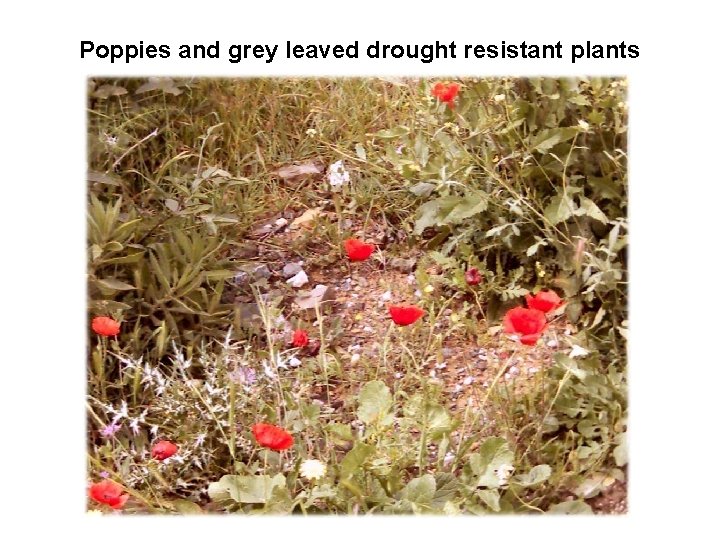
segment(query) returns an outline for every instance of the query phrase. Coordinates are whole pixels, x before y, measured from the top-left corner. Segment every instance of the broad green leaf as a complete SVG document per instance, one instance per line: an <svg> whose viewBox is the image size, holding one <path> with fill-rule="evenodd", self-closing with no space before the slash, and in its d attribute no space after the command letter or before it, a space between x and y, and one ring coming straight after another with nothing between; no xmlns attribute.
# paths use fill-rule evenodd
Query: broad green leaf
<svg viewBox="0 0 720 540"><path fill-rule="evenodd" d="M440 438L451 431L453 427L453 423L452 418L445 408L436 404L430 404L426 412L427 416L427 423L426 428L428 431L428 438L431 440L435 440Z"/></svg>
<svg viewBox="0 0 720 540"><path fill-rule="evenodd" d="M513 476L511 481L516 484L526 487L532 487L546 481L550 477L552 470L550 466L545 464L534 466L528 473Z"/></svg>
<svg viewBox="0 0 720 540"><path fill-rule="evenodd" d="M508 443L504 439L497 437L491 437L483 442L477 453L471 454L468 459L470 467L476 479L476 487L483 487L496 488L500 486L500 481L497 475L495 474L499 467L504 466L512 466L514 455L510 449Z"/></svg>
<svg viewBox="0 0 720 540"><path fill-rule="evenodd" d="M433 503L443 503L449 501L458 491L460 487L460 483L454 474L441 472L443 473L437 473L435 477L435 484L436 488L433 497Z"/></svg>
<svg viewBox="0 0 720 540"><path fill-rule="evenodd" d="M496 512L500 512L500 497L499 493L497 489L489 489L485 490L480 490L476 491L478 497L492 510Z"/></svg>
<svg viewBox="0 0 720 540"><path fill-rule="evenodd" d="M544 154L554 147L555 145L573 138L578 131L578 128L554 128L543 131L534 136L530 144L530 151L537 151Z"/></svg>
<svg viewBox="0 0 720 540"><path fill-rule="evenodd" d="M281 474L277 474L272 477L265 475L252 476L232 475L226 475L221 478L219 482L211 483L208 487L208 494L212 500L216 500L231 499L237 502L244 503L266 503L272 496L273 490L277 487L284 488L286 484L285 477Z"/></svg>
<svg viewBox="0 0 720 540"><path fill-rule="evenodd" d="M436 490L436 482L434 477L428 473L422 476L414 479L409 482L402 492L403 498L418 504L429 505L432 500Z"/></svg>
<svg viewBox="0 0 720 540"><path fill-rule="evenodd" d="M626 433L623 433L618 436L619 443L613 450L613 455L615 462L618 467L621 467L627 464L628 460L627 435Z"/></svg>
<svg viewBox="0 0 720 540"><path fill-rule="evenodd" d="M419 197L425 197L429 195L433 192L437 185L427 182L420 182L413 185L408 188L410 192Z"/></svg>
<svg viewBox="0 0 720 540"><path fill-rule="evenodd" d="M340 477L343 479L348 479L356 472L375 451L375 447L358 441L346 455L340 464Z"/></svg>
<svg viewBox="0 0 720 540"><path fill-rule="evenodd" d="M353 440L352 431L350 425L346 424L332 423L325 426L325 431L331 435L338 438L342 440L349 441Z"/></svg>
<svg viewBox="0 0 720 540"><path fill-rule="evenodd" d="M121 291L128 290L132 290L136 288L129 284L119 280L115 278L106 278L98 280L99 285L108 289Z"/></svg>
<svg viewBox="0 0 720 540"><path fill-rule="evenodd" d="M570 198L560 195L556 195L551 199L549 204L544 211L544 216L547 218L551 225L556 225L566 220L571 217L577 208L574 201Z"/></svg>
<svg viewBox="0 0 720 540"><path fill-rule="evenodd" d="M608 220L607 216L601 211L593 201L584 197L580 197L580 208L576 211L576 215L586 215L603 223L606 224Z"/></svg>
<svg viewBox="0 0 720 540"><path fill-rule="evenodd" d="M192 501L185 499L176 499L171 502L175 510L181 514L187 515L194 514L202 514L204 513L201 507L196 503Z"/></svg>
<svg viewBox="0 0 720 540"><path fill-rule="evenodd" d="M562 514L566 515L573 514L593 514L592 508L585 502L578 500L574 500L572 501L568 501L553 505L549 508L547 513L552 514Z"/></svg>
<svg viewBox="0 0 720 540"><path fill-rule="evenodd" d="M357 413L358 419L366 424L371 424L383 421L386 417L393 404L393 400L389 390L383 381L372 381L365 384L360 392L359 401L360 404Z"/></svg>
<svg viewBox="0 0 720 540"><path fill-rule="evenodd" d="M488 200L485 194L476 193L462 198L451 210L444 219L444 223L459 223L464 220L488 209Z"/></svg>
<svg viewBox="0 0 720 540"><path fill-rule="evenodd" d="M617 200L622 198L622 191L619 182L607 177L590 177L586 180L598 197Z"/></svg>

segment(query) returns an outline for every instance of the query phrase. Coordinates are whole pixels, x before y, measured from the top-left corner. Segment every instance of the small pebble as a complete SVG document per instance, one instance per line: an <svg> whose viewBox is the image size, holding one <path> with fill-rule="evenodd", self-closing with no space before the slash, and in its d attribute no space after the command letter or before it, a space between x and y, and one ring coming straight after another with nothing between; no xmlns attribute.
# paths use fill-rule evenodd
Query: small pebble
<svg viewBox="0 0 720 540"><path fill-rule="evenodd" d="M558 345L558 341L554 339L551 339L546 343L547 347L554 348L556 348Z"/></svg>
<svg viewBox="0 0 720 540"><path fill-rule="evenodd" d="M474 378L472 376L468 376L463 380L463 384L466 386L471 384L474 382Z"/></svg>

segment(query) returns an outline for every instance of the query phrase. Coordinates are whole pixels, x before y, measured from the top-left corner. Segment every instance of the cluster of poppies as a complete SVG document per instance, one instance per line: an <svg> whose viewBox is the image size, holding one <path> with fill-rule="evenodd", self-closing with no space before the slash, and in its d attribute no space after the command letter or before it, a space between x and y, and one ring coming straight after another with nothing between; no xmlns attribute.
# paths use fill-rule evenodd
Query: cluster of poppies
<svg viewBox="0 0 720 540"><path fill-rule="evenodd" d="M129 498L128 494L124 493L124 487L111 480L105 479L99 482L91 484L88 490L88 494L90 498L99 503L109 506L114 509L119 509L123 507ZM171 457L176 454L178 449L177 445L167 440L161 440L154 444L151 449L151 454L153 458L159 461L163 461Z"/></svg>
<svg viewBox="0 0 720 540"><path fill-rule="evenodd" d="M505 315L503 323L505 333L519 335L521 343L528 345L535 345L543 332L547 327L547 314L560 307L564 303L558 295L553 291L541 291L534 296L529 293L526 297L528 308L520 307L516 307L509 310Z"/></svg>

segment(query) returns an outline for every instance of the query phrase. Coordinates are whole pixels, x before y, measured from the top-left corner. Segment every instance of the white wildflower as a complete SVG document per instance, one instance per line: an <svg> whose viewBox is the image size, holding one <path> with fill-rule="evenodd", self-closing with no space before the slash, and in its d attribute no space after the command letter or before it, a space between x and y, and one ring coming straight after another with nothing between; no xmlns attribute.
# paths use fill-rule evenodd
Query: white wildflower
<svg viewBox="0 0 720 540"><path fill-rule="evenodd" d="M572 358L576 357L585 356L589 353L589 351L577 345L573 345L572 348L571 352L569 353L569 357Z"/></svg>
<svg viewBox="0 0 720 540"><path fill-rule="evenodd" d="M350 182L349 174L344 167L343 161L340 160L330 165L328 172L328 179L332 187L338 187Z"/></svg>
<svg viewBox="0 0 720 540"><path fill-rule="evenodd" d="M293 277L287 280L286 282L295 288L299 288L308 283L309 279L305 271L303 269Z"/></svg>
<svg viewBox="0 0 720 540"><path fill-rule="evenodd" d="M296 356L292 356L289 360L289 363L290 367L299 367L302 363Z"/></svg>
<svg viewBox="0 0 720 540"><path fill-rule="evenodd" d="M305 133L311 138L316 136L318 131L312 128L308 128Z"/></svg>
<svg viewBox="0 0 720 540"><path fill-rule="evenodd" d="M310 480L320 479L327 473L327 466L321 461L314 459L308 459L303 461L300 467L300 475L304 478Z"/></svg>
<svg viewBox="0 0 720 540"><path fill-rule="evenodd" d="M455 458L455 456L453 452L452 451L448 451L445 455L443 460L443 464L446 466L450 464Z"/></svg>
<svg viewBox="0 0 720 540"><path fill-rule="evenodd" d="M505 94L498 94L494 96L493 99L496 103L499 103L505 101L506 97Z"/></svg>
<svg viewBox="0 0 720 540"><path fill-rule="evenodd" d="M499 485L502 486L507 485L508 478L512 475L514 471L514 467L506 464L502 464L495 472L495 474L499 481Z"/></svg>
<svg viewBox="0 0 720 540"><path fill-rule="evenodd" d="M589 123L583 120L579 120L578 122L578 126L584 131L586 132L590 130L590 126Z"/></svg>

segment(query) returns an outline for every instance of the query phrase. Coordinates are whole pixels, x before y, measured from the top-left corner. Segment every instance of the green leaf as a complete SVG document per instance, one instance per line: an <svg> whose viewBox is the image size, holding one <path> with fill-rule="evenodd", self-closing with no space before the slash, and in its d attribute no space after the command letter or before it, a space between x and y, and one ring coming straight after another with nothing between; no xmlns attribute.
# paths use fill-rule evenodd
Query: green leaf
<svg viewBox="0 0 720 540"><path fill-rule="evenodd" d="M586 215L601 222L605 225L608 221L608 218L593 201L584 197L580 197L580 208L574 212L577 215Z"/></svg>
<svg viewBox="0 0 720 540"><path fill-rule="evenodd" d="M435 190L436 186L435 184L427 182L420 182L413 185L408 188L410 192L419 197L427 197Z"/></svg>
<svg viewBox="0 0 720 540"><path fill-rule="evenodd" d="M265 475L252 476L232 475L226 475L221 478L219 482L211 483L208 487L208 494L212 500L217 501L231 499L236 502L245 503L265 503L271 499L274 488L285 488L286 484L285 477L281 474L277 474L272 477Z"/></svg>
<svg viewBox="0 0 720 540"><path fill-rule="evenodd" d="M618 437L620 442L613 450L613 456L617 466L621 467L627 464L628 460L628 455L627 438L626 433L621 433Z"/></svg>
<svg viewBox="0 0 720 540"><path fill-rule="evenodd" d="M115 278L106 278L104 279L98 280L98 284L102 287L112 290L124 291L125 290L132 290L136 288L131 285L119 280Z"/></svg>
<svg viewBox="0 0 720 540"><path fill-rule="evenodd" d="M496 488L500 486L500 481L495 472L502 466L512 466L514 455L510 449L508 443L504 439L497 437L491 437L483 442L478 452L470 455L468 461L471 469L476 478L475 487L483 487Z"/></svg>
<svg viewBox="0 0 720 540"><path fill-rule="evenodd" d="M357 155L359 159L363 161L367 161L367 156L364 147L360 144L359 143L355 145L356 156Z"/></svg>
<svg viewBox="0 0 720 540"><path fill-rule="evenodd" d="M199 505L192 501L185 499L178 499L171 502L176 511L183 515L200 514L204 513L202 509Z"/></svg>
<svg viewBox="0 0 720 540"><path fill-rule="evenodd" d="M384 421L393 403L393 400L389 390L383 381L372 381L365 384L360 392L359 401L360 405L357 412L358 419L366 424L372 424L378 422Z"/></svg>
<svg viewBox="0 0 720 540"><path fill-rule="evenodd" d="M436 404L432 404L428 406L426 413L427 415L427 421L426 428L428 432L428 438L431 440L439 439L452 430L453 426L452 418L445 408Z"/></svg>
<svg viewBox="0 0 720 540"><path fill-rule="evenodd" d="M406 499L417 504L430 505L436 490L436 482L434 477L430 474L426 474L410 481L401 493L401 496Z"/></svg>
<svg viewBox="0 0 720 540"><path fill-rule="evenodd" d="M551 199L549 204L544 211L544 216L547 218L551 225L556 225L566 220L571 217L577 208L573 200L562 195L556 195Z"/></svg>
<svg viewBox="0 0 720 540"><path fill-rule="evenodd" d="M380 131L375 134L379 138L395 138L403 136L409 134L409 128L402 126L397 126L390 129Z"/></svg>
<svg viewBox="0 0 720 540"><path fill-rule="evenodd" d="M497 489L490 489L486 490L479 490L476 492L479 498L491 509L496 512L500 512L500 497L499 493Z"/></svg>
<svg viewBox="0 0 720 540"><path fill-rule="evenodd" d="M460 487L460 483L454 474L441 472L443 473L437 473L435 477L435 484L436 488L433 497L433 503L444 503L452 499L453 497L458 491Z"/></svg>
<svg viewBox="0 0 720 540"><path fill-rule="evenodd" d="M340 464L340 475L341 479L347 479L353 476L355 473L375 451L375 447L358 441L351 450L346 455Z"/></svg>
<svg viewBox="0 0 720 540"><path fill-rule="evenodd" d="M332 423L325 426L325 431L332 436L336 437L341 440L350 441L355 437L353 437L350 425L346 424Z"/></svg>
<svg viewBox="0 0 720 540"><path fill-rule="evenodd" d="M530 151L537 151L544 154L558 144L565 141L573 138L578 131L578 128L556 128L543 131L533 137L530 144Z"/></svg>
<svg viewBox="0 0 720 540"><path fill-rule="evenodd" d="M450 196L442 197L426 202L417 209L414 231L414 235L419 235L428 227L459 223L464 220L486 210L488 206L488 197L486 193L479 191L463 197L457 196Z"/></svg>
<svg viewBox="0 0 720 540"><path fill-rule="evenodd" d="M531 487L539 484L545 481L550 477L552 470L550 466L546 464L534 466L527 474L516 475L512 479L512 483L525 487Z"/></svg>
<svg viewBox="0 0 720 540"><path fill-rule="evenodd" d="M444 219L444 223L458 223L477 214L485 211L488 207L488 201L487 196L482 192L481 192L463 197L461 201L456 204Z"/></svg>
<svg viewBox="0 0 720 540"><path fill-rule="evenodd" d="M552 514L562 514L566 515L575 514L593 514L592 508L585 502L578 500L574 500L572 501L568 501L553 505L549 508L547 513Z"/></svg>

